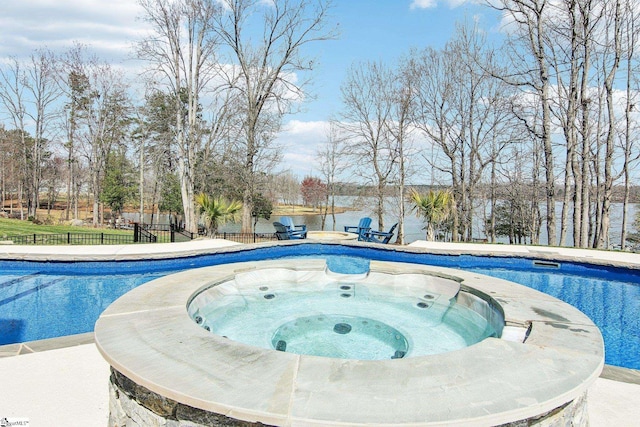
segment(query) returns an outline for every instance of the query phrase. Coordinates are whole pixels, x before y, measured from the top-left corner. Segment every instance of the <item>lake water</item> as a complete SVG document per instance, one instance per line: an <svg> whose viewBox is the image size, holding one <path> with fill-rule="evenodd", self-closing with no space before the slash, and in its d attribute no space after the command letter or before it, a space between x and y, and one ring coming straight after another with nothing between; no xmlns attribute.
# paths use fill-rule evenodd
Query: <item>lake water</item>
<svg viewBox="0 0 640 427"><path fill-rule="evenodd" d="M336 197L336 206L348 208L346 212L336 215L336 223L335 230L342 231L345 226L356 226L361 218L367 216L374 220L372 226L375 231L379 229L376 218L372 211L375 202L373 198L358 198L347 196ZM424 240L426 235L424 228L424 222L411 211L411 206L407 205L405 209L405 243L410 243L417 240ZM622 217L622 204L612 204L610 239L611 245L619 245L620 241ZM294 209L286 214L294 219L294 223L307 225L308 230L321 231L321 215L297 215ZM398 221L397 207L394 207L394 200L390 197L386 203L387 213L384 218L384 231L388 231L390 227ZM273 222L278 220L280 216L272 216L269 220L259 219L255 232L268 233L274 232ZM481 214L481 210L477 208L473 234L474 238L482 239L486 237L484 233ZM629 217L627 227L628 232L635 232L632 225L636 210L636 205L632 203L629 207ZM218 231L225 232L240 232L240 224L227 223L221 226ZM559 201L556 205L557 236L560 234L560 218L563 204ZM164 214L159 216L154 216L154 223L169 224L169 216ZM332 217L328 214L324 230L334 230ZM122 215L127 219L134 222L138 220L139 215L135 213L126 213ZM543 223L540 244L547 244L547 239L545 225ZM573 242L571 228L567 237L567 245L571 246ZM143 223L151 223L151 217L146 213ZM502 237L497 239L499 243L508 243L508 238ZM540 208L544 216L544 207Z"/></svg>
<svg viewBox="0 0 640 427"><path fill-rule="evenodd" d="M371 197L368 204L371 208L356 207L344 213L336 215L336 230L342 231L344 226L356 226L361 218L367 216L373 218L372 229L379 229L376 218L372 212L374 201ZM426 235L423 221L411 212L411 207L407 205L405 220L405 242L410 243L416 240L424 240ZM619 245L620 241L622 217L622 204L612 204L610 239L612 245ZM287 214L293 218L295 224L305 224L309 230L321 230L321 215L297 215L294 210ZM256 227L256 233L269 233L274 231L272 223L278 220L279 216L272 216L270 220L260 219ZM398 221L398 215L393 213L391 199L387 203L388 208L384 220L384 231L388 231L391 226ZM474 224L473 238L485 238L481 218L477 218ZM356 200L352 197L337 197L336 206L351 208ZM636 204L629 205L629 215L627 227L628 232L634 232L632 224L636 209ZM233 232L239 232L240 228L239 224L226 224L220 227L220 231ZM560 232L560 218L562 205L559 201L556 205L558 227L557 231L558 237ZM332 218L328 214L325 230L333 230ZM540 240L542 245L547 243L546 229L543 223L543 230ZM567 245L572 245L572 231L568 230ZM498 239L498 243L508 243L508 238L504 237ZM477 210L477 217L481 214L481 210Z"/></svg>

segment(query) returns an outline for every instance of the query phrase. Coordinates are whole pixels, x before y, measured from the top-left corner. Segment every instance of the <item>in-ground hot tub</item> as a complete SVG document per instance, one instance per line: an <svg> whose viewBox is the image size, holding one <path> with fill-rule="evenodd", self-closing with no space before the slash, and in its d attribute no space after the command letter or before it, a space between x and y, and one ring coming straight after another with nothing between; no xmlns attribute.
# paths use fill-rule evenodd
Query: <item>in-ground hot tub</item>
<svg viewBox="0 0 640 427"><path fill-rule="evenodd" d="M370 273L344 276L327 271L326 260L305 258L231 264L191 270L158 279L129 292L105 311L94 328L98 347L112 367L110 425L124 425L133 418L142 423L182 420L198 425L245 425L249 422L277 425L497 425L529 419L543 420L548 425L586 422L586 391L603 367L603 343L598 329L578 310L545 294L509 282L459 270L389 262L370 262ZM401 316L404 309L440 312L440 323L449 322L449 314L458 306L483 319L482 333L465 345L425 354L416 353L416 337L428 336L436 320L410 331ZM249 329L256 341L246 345L235 336L244 326L216 331L218 323L233 323L245 307L250 312L253 300L268 304L296 294L296 289L307 288L332 289L339 304L352 304L343 310L314 310L315 299L303 312L269 313ZM363 321L367 323L360 335L383 344L376 361L337 354L314 355L306 349L294 352L297 342L319 335L333 339L348 338ZM384 299L408 296L409 305L398 312L377 305L366 311L367 299L357 300L361 295L384 294ZM347 283L356 284L353 289L339 289ZM356 293L348 297L339 296L341 291Z"/></svg>
<svg viewBox="0 0 640 427"><path fill-rule="evenodd" d="M391 273L380 270L369 272L369 263L342 257L329 257L324 271L322 259L318 269L305 269L310 260L304 260L298 268L266 268L237 273L232 279L215 282L194 296L188 305L189 314L195 322L206 330L234 341L263 348L302 354L345 359L378 360L423 356L461 349L503 332L503 318L495 303L486 306L481 313L457 301L461 284L453 278L421 272ZM476 297L475 302L480 305L483 301ZM470 296L460 300L467 302Z"/></svg>
<svg viewBox="0 0 640 427"><path fill-rule="evenodd" d="M307 239L312 240L358 240L358 234L354 233L347 232L333 231L307 231Z"/></svg>

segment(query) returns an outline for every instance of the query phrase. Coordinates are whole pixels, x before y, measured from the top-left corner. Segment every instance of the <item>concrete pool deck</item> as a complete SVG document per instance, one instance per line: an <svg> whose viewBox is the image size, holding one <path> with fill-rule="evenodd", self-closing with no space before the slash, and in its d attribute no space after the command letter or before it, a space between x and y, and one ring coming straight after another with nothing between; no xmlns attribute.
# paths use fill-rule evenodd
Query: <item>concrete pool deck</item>
<svg viewBox="0 0 640 427"><path fill-rule="evenodd" d="M35 352L17 357L0 358L0 418L28 418L32 426L45 425L106 425L108 418L108 396L109 366L99 354L92 342L92 333L77 337L68 337L42 342L20 344L0 347L0 357ZM589 390L588 408L591 426L603 426L607 425L628 426L637 425L638 411L640 404L640 381L636 371L618 370L607 367L602 377L596 380ZM124 255L139 255L199 252L233 244L229 242L218 242L202 240L188 244L138 245L137 254L134 248L104 247L99 251L91 251L97 258ZM35 254L46 257L50 254L85 257L87 251L74 247L30 247L6 245L0 247L0 258L30 258ZM518 246L497 245L496 252L514 254L526 251L528 255L543 253L566 256L576 256L578 250L567 250L560 248L522 247ZM640 265L640 255L615 252L611 254L587 250L584 254L591 262L595 256L602 262ZM421 242L413 245L434 250L461 250L460 246L436 245ZM480 245L471 245L463 250L480 249ZM615 381L606 378L618 378L627 375L623 381ZM73 345L74 339L78 339L78 345ZM64 344L54 342L62 339Z"/></svg>
<svg viewBox="0 0 640 427"><path fill-rule="evenodd" d="M57 425L88 426L107 426L109 407L108 391L109 375L109 365L101 356L93 343L74 346L39 352L13 357L0 358L0 376L2 383L0 390L0 418L28 418L32 427ZM638 412L640 405L640 385L610 380L600 377L590 388L588 394L588 410L591 427L609 426L628 427L637 426Z"/></svg>
<svg viewBox="0 0 640 427"><path fill-rule="evenodd" d="M46 259L85 260L124 257L138 258L144 256L168 256L174 254L178 256L186 256L192 253L201 253L208 250L240 245L242 244L222 239L197 239L188 242L115 245L101 245L89 246L76 245L66 246L60 245L56 246L36 245L14 245L10 244L0 245L0 259L27 260Z"/></svg>
<svg viewBox="0 0 640 427"><path fill-rule="evenodd" d="M442 242L433 242L418 240L407 245L407 247L423 249L437 253L460 254L480 254L498 256L515 256L563 259L577 262L596 263L603 265L613 265L640 268L640 254L636 253L619 251L606 251L591 249L584 249L564 247L553 247L520 245L464 243Z"/></svg>

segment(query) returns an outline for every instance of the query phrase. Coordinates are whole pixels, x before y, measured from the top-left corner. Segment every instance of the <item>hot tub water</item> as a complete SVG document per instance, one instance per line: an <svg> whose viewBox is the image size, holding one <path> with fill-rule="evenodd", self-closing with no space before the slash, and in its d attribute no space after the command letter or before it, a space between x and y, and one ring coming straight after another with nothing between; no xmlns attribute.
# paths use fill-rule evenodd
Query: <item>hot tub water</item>
<svg viewBox="0 0 640 427"><path fill-rule="evenodd" d="M347 260L343 262L328 261L326 269L316 270L268 269L237 274L233 279L214 284L197 295L189 305L190 316L202 327L213 333L245 344L294 353L346 359L377 360L396 359L442 353L466 347L498 333L496 329L480 314L455 302L461 286L454 279L411 273L401 274L372 271L363 272L362 263ZM350 266L352 273L346 273L345 266Z"/></svg>

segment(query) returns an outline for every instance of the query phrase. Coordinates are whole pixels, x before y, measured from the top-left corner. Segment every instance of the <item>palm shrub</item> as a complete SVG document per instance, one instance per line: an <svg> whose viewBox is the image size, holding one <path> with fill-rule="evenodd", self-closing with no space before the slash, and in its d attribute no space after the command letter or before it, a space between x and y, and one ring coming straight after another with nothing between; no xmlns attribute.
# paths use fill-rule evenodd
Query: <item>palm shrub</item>
<svg viewBox="0 0 640 427"><path fill-rule="evenodd" d="M435 229L447 220L451 213L454 199L451 191L441 190L435 191L431 190L426 194L420 194L414 189L410 196L413 205L413 209L418 217L425 221L426 229L426 239L430 241L435 241Z"/></svg>
<svg viewBox="0 0 640 427"><path fill-rule="evenodd" d="M242 207L242 202L235 200L230 201L222 197L212 197L204 193L200 193L195 198L196 203L201 217L207 230L207 235L210 237L216 234L219 226L227 222L231 221L235 222L239 217Z"/></svg>

